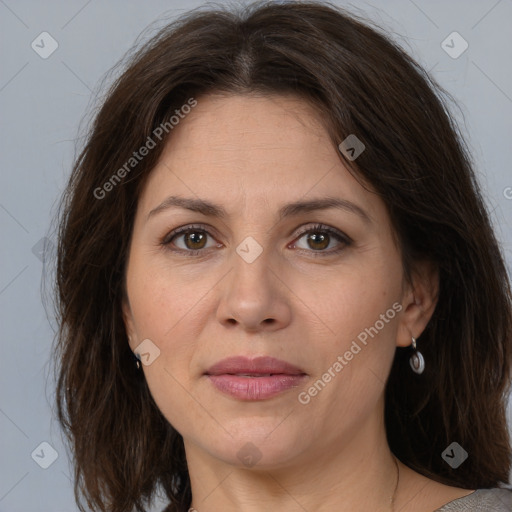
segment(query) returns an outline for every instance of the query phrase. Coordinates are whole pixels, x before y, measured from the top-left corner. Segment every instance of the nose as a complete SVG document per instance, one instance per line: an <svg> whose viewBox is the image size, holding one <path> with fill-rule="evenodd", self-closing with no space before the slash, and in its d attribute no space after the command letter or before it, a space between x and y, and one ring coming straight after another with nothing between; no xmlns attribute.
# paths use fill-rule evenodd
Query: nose
<svg viewBox="0 0 512 512"><path fill-rule="evenodd" d="M217 313L217 320L229 329L237 326L246 331L255 332L263 330L270 331L283 328L290 323L291 315L291 293L289 289L278 275L278 270L273 268L270 262L270 251L265 249L253 260L249 258L245 259L237 253L233 254L231 270L219 284L220 288L220 298Z"/></svg>

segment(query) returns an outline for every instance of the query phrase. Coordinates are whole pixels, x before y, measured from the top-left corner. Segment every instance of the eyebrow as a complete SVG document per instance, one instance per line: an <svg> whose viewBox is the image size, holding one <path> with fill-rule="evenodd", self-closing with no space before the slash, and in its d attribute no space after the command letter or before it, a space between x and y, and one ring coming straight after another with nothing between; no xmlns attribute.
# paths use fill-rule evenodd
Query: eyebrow
<svg viewBox="0 0 512 512"><path fill-rule="evenodd" d="M371 217L359 206L347 200L333 197L326 197L292 202L282 206L279 211L279 221L292 216L315 211L333 208L342 210L359 216L367 223L372 223ZM174 207L178 207L199 213L205 216L209 216L221 219L225 219L229 216L226 210L220 205L201 199L191 198L187 198L176 196L169 196L159 205L150 211L146 220L147 220L159 213Z"/></svg>

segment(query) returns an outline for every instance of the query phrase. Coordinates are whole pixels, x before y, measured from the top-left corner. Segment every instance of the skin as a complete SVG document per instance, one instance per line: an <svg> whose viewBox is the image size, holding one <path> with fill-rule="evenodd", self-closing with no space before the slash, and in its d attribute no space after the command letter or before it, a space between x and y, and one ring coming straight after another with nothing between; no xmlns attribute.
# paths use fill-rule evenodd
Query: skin
<svg viewBox="0 0 512 512"><path fill-rule="evenodd" d="M406 282L387 209L379 196L366 189L350 174L310 105L292 96L207 96L198 99L198 104L175 128L139 199L127 266L127 298L122 309L132 351L148 338L161 352L143 371L152 395L163 415L183 437L192 485L192 507L200 512L281 510L286 511L388 511L397 480L395 464L386 440L384 424L384 388L396 347L411 345L411 336L420 337L434 310L438 286L437 271L426 263L417 263L412 284ZM303 385L264 401L242 401L220 393L203 374L211 365L231 355L269 355L291 362L308 373ZM428 479L399 462L400 474L394 510L428 512L472 491L446 486ZM402 308L307 405L298 402L298 394L313 385L348 350L358 334L374 324L397 302ZM368 222L354 212L332 209L309 212L279 220L276 213L284 203L327 196L342 198L362 208L370 218ZM223 220L174 206L147 218L148 214L170 195L213 201L228 210ZM353 240L348 245L332 236L323 244L301 233L319 223L338 230ZM236 248L250 235L264 251L250 264L236 252ZM176 227L201 224L192 242L181 233L166 246L160 244ZM249 468L237 455L248 442L260 460ZM200 248L202 254L188 257L184 252Z"/></svg>

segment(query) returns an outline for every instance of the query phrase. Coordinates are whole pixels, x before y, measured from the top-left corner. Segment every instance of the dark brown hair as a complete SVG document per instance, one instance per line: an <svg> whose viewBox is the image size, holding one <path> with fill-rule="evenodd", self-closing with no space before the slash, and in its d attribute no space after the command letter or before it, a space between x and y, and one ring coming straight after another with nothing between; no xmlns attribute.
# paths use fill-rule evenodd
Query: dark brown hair
<svg viewBox="0 0 512 512"><path fill-rule="evenodd" d="M137 372L127 338L120 307L124 296L125 265L138 197L164 146L165 138L104 194L97 193L171 115L192 99L216 92L235 94L295 94L314 105L335 146L353 133L367 146L354 164L340 154L353 173L378 193L387 206L401 250L405 275L410 276L416 261L430 260L439 268L440 288L437 307L418 344L428 364L422 376L411 372L407 361L411 350L398 348L386 389L385 421L390 448L403 463L438 482L469 489L496 486L508 479L512 454L505 413L511 375L512 313L509 278L463 140L447 109L446 95L417 63L377 28L328 3L313 2L256 3L242 9L197 9L169 24L129 56L124 72L114 81L104 99L77 160L61 203L56 277L59 326L55 355L59 371L56 397L59 420L65 431L74 456L75 495L81 511L82 494L90 507L109 512L144 511L160 485L170 501L168 511L185 511L191 504L191 491L182 437L164 418L151 396L142 372ZM455 470L445 463L440 453L455 440L469 453L469 458Z"/></svg>

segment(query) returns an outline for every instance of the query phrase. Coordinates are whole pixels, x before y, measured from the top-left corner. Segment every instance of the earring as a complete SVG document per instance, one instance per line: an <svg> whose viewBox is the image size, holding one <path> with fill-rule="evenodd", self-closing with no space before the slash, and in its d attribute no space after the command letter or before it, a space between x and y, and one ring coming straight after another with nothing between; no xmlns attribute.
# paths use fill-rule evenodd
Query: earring
<svg viewBox="0 0 512 512"><path fill-rule="evenodd" d="M412 336L412 347L414 352L410 358L409 362L412 369L415 373L419 374L423 373L425 367L425 363L423 355L417 350L416 339Z"/></svg>
<svg viewBox="0 0 512 512"><path fill-rule="evenodd" d="M141 369L141 365L140 358L138 354L132 352L136 360L136 366L139 371ZM128 340L131 345L131 338L132 337L128 336Z"/></svg>

